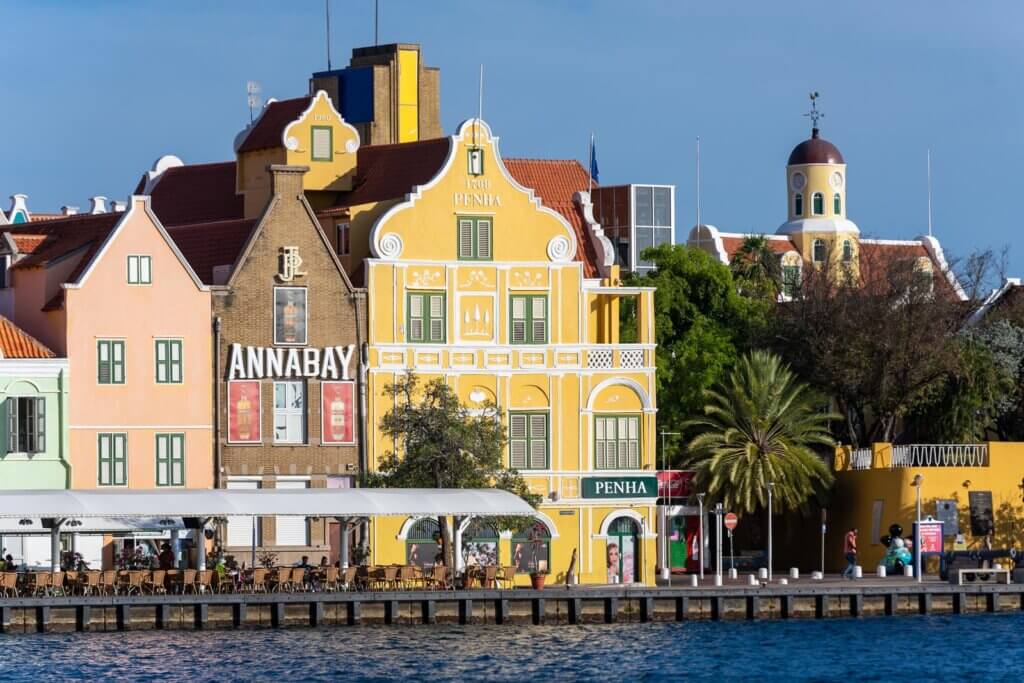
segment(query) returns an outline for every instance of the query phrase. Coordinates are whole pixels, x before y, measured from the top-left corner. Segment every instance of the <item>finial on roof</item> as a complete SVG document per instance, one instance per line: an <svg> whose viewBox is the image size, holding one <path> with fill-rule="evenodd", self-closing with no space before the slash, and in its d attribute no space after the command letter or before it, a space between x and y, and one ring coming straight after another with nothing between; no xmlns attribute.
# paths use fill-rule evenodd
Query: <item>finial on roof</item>
<svg viewBox="0 0 1024 683"><path fill-rule="evenodd" d="M816 91L812 91L809 95L812 105L811 111L803 115L812 119L812 138L816 138L819 137L819 128L818 121L826 115L818 110L817 111L816 102L820 95L820 93Z"/></svg>

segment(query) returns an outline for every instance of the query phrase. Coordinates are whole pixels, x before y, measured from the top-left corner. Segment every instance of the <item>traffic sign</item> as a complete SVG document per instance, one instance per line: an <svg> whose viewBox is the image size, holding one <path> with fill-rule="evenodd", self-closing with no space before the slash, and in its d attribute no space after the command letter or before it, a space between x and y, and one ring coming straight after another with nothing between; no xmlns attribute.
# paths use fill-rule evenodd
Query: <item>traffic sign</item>
<svg viewBox="0 0 1024 683"><path fill-rule="evenodd" d="M736 528L738 524L738 518L736 514L730 512L725 515L724 520L724 525L726 529L730 531Z"/></svg>

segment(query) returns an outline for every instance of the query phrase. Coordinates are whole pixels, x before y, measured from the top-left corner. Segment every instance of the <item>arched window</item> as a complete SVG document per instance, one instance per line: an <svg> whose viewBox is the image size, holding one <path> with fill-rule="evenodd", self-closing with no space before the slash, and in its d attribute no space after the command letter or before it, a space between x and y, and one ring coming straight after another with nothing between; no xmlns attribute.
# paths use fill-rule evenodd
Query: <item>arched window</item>
<svg viewBox="0 0 1024 683"><path fill-rule="evenodd" d="M844 240L842 250L842 258L844 263L850 263L853 259L853 249L851 240Z"/></svg>
<svg viewBox="0 0 1024 683"><path fill-rule="evenodd" d="M440 560L439 556L441 551L441 539L440 528L436 520L432 518L425 518L416 522L409 530L406 537L406 563L424 568L431 567Z"/></svg>
<svg viewBox="0 0 1024 683"><path fill-rule="evenodd" d="M833 200L833 211L836 216L841 215L842 211L842 202L841 197L839 193L835 193Z"/></svg>
<svg viewBox="0 0 1024 683"><path fill-rule="evenodd" d="M518 573L547 573L550 559L550 533L543 521L533 519L528 521L513 533L511 541L512 555L512 562Z"/></svg>
<svg viewBox="0 0 1024 683"><path fill-rule="evenodd" d="M496 526L492 522L479 518L472 518L463 532L461 546L463 561L466 566L499 566L499 533Z"/></svg>
<svg viewBox="0 0 1024 683"><path fill-rule="evenodd" d="M812 209L814 215L824 215L824 201L823 194L819 192L813 194L812 203Z"/></svg>
<svg viewBox="0 0 1024 683"><path fill-rule="evenodd" d="M803 216L803 197L802 193L796 193L794 196L794 216Z"/></svg>
<svg viewBox="0 0 1024 683"><path fill-rule="evenodd" d="M815 263L823 263L826 259L826 245L824 240L820 239L815 239L812 244L812 258Z"/></svg>
<svg viewBox="0 0 1024 683"><path fill-rule="evenodd" d="M639 527L633 519L626 517L619 517L613 521L609 529L606 550L607 579L609 583L632 583L637 579L639 564L639 540L640 534Z"/></svg>

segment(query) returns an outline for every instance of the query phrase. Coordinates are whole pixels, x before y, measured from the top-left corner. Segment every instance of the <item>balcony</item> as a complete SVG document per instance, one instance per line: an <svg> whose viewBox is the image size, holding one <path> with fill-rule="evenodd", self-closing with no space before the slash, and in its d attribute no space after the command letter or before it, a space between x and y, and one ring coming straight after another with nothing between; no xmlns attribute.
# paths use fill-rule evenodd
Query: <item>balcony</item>
<svg viewBox="0 0 1024 683"><path fill-rule="evenodd" d="M836 452L835 471L892 470L914 468L990 468L990 443L966 444L917 444L895 445L884 443L877 443L868 448L853 449L841 446ZM999 447L1011 447L1011 444L998 444Z"/></svg>
<svg viewBox="0 0 1024 683"><path fill-rule="evenodd" d="M652 344L592 344L588 345L496 346L455 346L441 347L434 345L398 346L379 349L378 363L380 368L422 371L456 370L461 371L484 370L509 370L582 369L601 371L649 371L654 369L656 345Z"/></svg>

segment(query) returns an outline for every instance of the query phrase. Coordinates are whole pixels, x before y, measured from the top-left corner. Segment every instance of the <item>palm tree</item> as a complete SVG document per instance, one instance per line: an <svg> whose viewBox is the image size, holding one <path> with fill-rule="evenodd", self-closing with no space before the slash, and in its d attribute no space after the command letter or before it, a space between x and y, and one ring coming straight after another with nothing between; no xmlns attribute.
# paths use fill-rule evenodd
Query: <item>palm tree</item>
<svg viewBox="0 0 1024 683"><path fill-rule="evenodd" d="M695 470L695 486L706 491L710 500L722 502L730 510L752 513L766 505L768 482L774 482L774 507L778 510L800 509L811 496L825 492L832 482L832 474L822 458L815 453L811 446L835 447L826 423L840 416L819 411L822 401L810 391L776 355L765 351L754 351L741 358L724 381L706 393L705 415L685 422L685 426L700 433L690 442L688 462Z"/></svg>
<svg viewBox="0 0 1024 683"><path fill-rule="evenodd" d="M733 256L729 266L742 295L757 298L777 298L782 282L781 258L771 250L767 237L763 235L747 235Z"/></svg>

